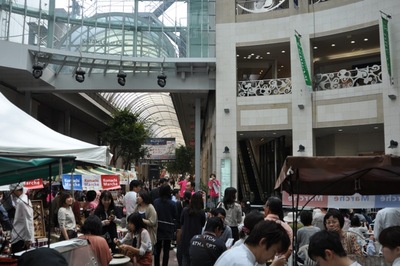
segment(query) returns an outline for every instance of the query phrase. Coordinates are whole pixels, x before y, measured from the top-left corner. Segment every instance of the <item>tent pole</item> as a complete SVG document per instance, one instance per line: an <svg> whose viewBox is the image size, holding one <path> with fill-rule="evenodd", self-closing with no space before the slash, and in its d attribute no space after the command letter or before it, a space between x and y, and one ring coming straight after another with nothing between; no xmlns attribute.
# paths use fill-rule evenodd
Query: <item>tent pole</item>
<svg viewBox="0 0 400 266"><path fill-rule="evenodd" d="M51 207L52 199L52 172L51 163L49 166L49 205L48 203L49 209L48 223L47 238L47 244L50 249L51 235L51 221L53 216L53 212ZM62 159L59 159L59 163L63 164L62 163Z"/></svg>

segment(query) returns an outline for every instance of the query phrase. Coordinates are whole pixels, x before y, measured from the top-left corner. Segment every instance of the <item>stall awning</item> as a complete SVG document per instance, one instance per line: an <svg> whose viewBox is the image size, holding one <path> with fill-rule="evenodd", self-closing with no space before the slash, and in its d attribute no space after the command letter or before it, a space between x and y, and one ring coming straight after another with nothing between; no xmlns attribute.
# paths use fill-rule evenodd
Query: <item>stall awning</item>
<svg viewBox="0 0 400 266"><path fill-rule="evenodd" d="M5 157L0 157L0 185L4 185L26 181L41 178L45 180L50 176L56 175L60 173L60 164L61 166L61 172L66 173L71 172L75 165L75 157L39 158L27 160Z"/></svg>
<svg viewBox="0 0 400 266"><path fill-rule="evenodd" d="M62 177L62 182L64 189L71 189L71 182L73 182L73 190L103 190L120 189L120 174L116 172L100 167L93 168L89 167L84 168L80 167L75 169L73 173L65 174Z"/></svg>

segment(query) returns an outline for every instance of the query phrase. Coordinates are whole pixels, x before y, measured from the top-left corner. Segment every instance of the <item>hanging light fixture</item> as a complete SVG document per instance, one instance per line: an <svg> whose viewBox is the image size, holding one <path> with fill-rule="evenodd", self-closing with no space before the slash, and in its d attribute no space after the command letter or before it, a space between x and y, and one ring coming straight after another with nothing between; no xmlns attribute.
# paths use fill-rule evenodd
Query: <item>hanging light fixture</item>
<svg viewBox="0 0 400 266"><path fill-rule="evenodd" d="M126 77L127 75L123 70L119 70L118 74L117 75L117 81L119 85L124 86L125 86L126 82Z"/></svg>
<svg viewBox="0 0 400 266"><path fill-rule="evenodd" d="M83 83L85 79L85 75L86 73L80 66L76 69L75 74L75 80L80 83Z"/></svg>

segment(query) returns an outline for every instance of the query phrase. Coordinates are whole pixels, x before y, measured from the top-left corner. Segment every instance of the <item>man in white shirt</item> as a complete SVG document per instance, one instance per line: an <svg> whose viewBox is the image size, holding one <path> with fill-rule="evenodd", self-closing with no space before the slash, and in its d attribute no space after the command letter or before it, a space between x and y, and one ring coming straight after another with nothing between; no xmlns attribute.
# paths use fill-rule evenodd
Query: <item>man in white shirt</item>
<svg viewBox="0 0 400 266"><path fill-rule="evenodd" d="M134 209L136 205L137 192L141 190L142 185L141 181L137 180L132 180L129 185L130 191L125 194L123 202L126 209L126 217L129 217L130 214L132 214Z"/></svg>
<svg viewBox="0 0 400 266"><path fill-rule="evenodd" d="M34 240L33 209L30 201L27 196L24 192L22 184L10 184L9 188L15 204L15 216L13 222L13 228L11 232L11 252L14 253L29 249L31 245Z"/></svg>
<svg viewBox="0 0 400 266"><path fill-rule="evenodd" d="M281 224L274 221L260 221L253 229L243 244L228 250L222 254L214 265L215 266L224 266L228 265L232 266L253 265L265 265L267 261L274 259L277 260L283 260L278 265L283 265L285 258L283 255L288 249L290 244L290 239L285 229L281 225ZM278 255L278 258L274 257ZM272 265L277 265L273 263Z"/></svg>
<svg viewBox="0 0 400 266"><path fill-rule="evenodd" d="M375 239L379 239L379 236L383 229L393 226L400 226L400 208L384 208L377 212L376 217L374 223L374 235Z"/></svg>

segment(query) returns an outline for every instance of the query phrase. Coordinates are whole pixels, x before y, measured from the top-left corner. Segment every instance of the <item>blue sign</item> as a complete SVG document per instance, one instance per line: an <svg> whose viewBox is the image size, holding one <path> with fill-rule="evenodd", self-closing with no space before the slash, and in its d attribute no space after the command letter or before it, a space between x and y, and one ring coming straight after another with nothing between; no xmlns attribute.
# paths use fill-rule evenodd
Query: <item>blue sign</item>
<svg viewBox="0 0 400 266"><path fill-rule="evenodd" d="M394 207L399 207L400 205L400 195L392 194L388 194L390 195L376 195L375 198L375 208Z"/></svg>
<svg viewBox="0 0 400 266"><path fill-rule="evenodd" d="M82 191L82 175L77 175L66 174L62 175L62 184L64 189L67 190L71 190L71 176L73 179L73 190Z"/></svg>

